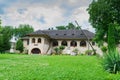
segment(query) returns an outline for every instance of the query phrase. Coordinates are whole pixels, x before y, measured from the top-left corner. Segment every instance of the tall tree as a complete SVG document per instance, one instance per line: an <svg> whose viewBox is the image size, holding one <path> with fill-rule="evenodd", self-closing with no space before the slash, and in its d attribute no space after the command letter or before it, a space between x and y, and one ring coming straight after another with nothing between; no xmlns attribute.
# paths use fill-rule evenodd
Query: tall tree
<svg viewBox="0 0 120 80"><path fill-rule="evenodd" d="M23 52L23 48L24 49L22 40L19 39L16 44L16 50L20 50L18 51Z"/></svg>
<svg viewBox="0 0 120 80"><path fill-rule="evenodd" d="M15 28L14 32L15 30L15 36L20 37L24 37L25 35L30 33L34 31L33 27L27 24L21 24L21 26L20 24L18 28Z"/></svg>
<svg viewBox="0 0 120 80"><path fill-rule="evenodd" d="M116 44L118 44L120 39L120 15L119 17L120 13L120 1L118 0L93 0L93 2L89 5L88 12L90 16L89 20L91 24L93 27L94 28L95 28L96 33L95 37L95 41L99 43L100 44L101 44L105 41L106 42L108 42L108 28L110 24L114 25L114 23L117 23L118 24L117 28L116 26L114 26L115 28L115 32L116 32L115 36L115 40Z"/></svg>

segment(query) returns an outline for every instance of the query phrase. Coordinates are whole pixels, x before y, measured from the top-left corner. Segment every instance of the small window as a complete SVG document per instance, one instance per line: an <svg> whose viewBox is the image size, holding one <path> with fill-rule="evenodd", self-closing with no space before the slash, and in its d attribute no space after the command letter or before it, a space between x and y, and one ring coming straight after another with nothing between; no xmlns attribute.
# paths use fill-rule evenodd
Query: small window
<svg viewBox="0 0 120 80"><path fill-rule="evenodd" d="M57 33L56 35L58 35Z"/></svg>
<svg viewBox="0 0 120 80"><path fill-rule="evenodd" d="M95 42L92 42L93 47L95 44Z"/></svg>
<svg viewBox="0 0 120 80"><path fill-rule="evenodd" d="M72 35L74 35L73 33Z"/></svg>
<svg viewBox="0 0 120 80"><path fill-rule="evenodd" d="M64 35L66 35L65 33Z"/></svg>
<svg viewBox="0 0 120 80"><path fill-rule="evenodd" d="M79 34L82 35L83 35L83 33Z"/></svg>
<svg viewBox="0 0 120 80"><path fill-rule="evenodd" d="M29 38L27 41L27 45L29 45Z"/></svg>
<svg viewBox="0 0 120 80"><path fill-rule="evenodd" d="M35 43L35 38L33 38L32 41L32 43Z"/></svg>
<svg viewBox="0 0 120 80"><path fill-rule="evenodd" d="M39 38L38 41L38 43L41 43L41 38Z"/></svg>

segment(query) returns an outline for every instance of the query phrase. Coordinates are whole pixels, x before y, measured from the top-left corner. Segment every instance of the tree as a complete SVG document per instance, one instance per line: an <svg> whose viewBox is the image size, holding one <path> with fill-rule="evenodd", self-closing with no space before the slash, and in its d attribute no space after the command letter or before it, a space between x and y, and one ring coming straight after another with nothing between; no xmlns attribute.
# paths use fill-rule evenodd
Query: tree
<svg viewBox="0 0 120 80"><path fill-rule="evenodd" d="M2 30L1 33L6 36L9 40L11 39L14 33L14 28L11 26L5 26L1 28L3 29Z"/></svg>
<svg viewBox="0 0 120 80"><path fill-rule="evenodd" d="M23 45L23 44L22 40L19 39L16 44L16 50L18 50L22 53L24 48Z"/></svg>
<svg viewBox="0 0 120 80"><path fill-rule="evenodd" d="M109 53L112 52L114 52L116 50L115 37L115 27L117 26L116 22L115 24L110 24L108 28L108 49Z"/></svg>
<svg viewBox="0 0 120 80"><path fill-rule="evenodd" d="M115 36L115 40L116 44L118 44L120 39L120 15L119 17L120 13L120 1L118 0L92 0L94 1L90 4L88 9L87 9L90 16L89 20L91 24L93 27L94 28L95 28L96 33L95 37L95 41L100 44L103 44L103 42L107 42L108 44L108 38L107 40L108 36L108 28L110 24L114 25L115 22L116 23L118 24L117 28L116 26L114 26L115 28L115 33L116 31Z"/></svg>
<svg viewBox="0 0 120 80"><path fill-rule="evenodd" d="M0 37L0 52L1 54L4 50L3 45L3 39L1 34Z"/></svg>
<svg viewBox="0 0 120 80"><path fill-rule="evenodd" d="M71 29L80 30L80 27L78 26L76 26L72 23L68 23L68 25L66 26L56 26L56 29L59 30L70 30Z"/></svg>
<svg viewBox="0 0 120 80"><path fill-rule="evenodd" d="M20 37L24 37L25 35L30 33L34 31L34 29L32 28L33 27L27 24L20 24L18 28L15 28L14 32L15 34L15 36Z"/></svg>
<svg viewBox="0 0 120 80"><path fill-rule="evenodd" d="M64 26L56 26L56 29L59 30L65 30L68 29Z"/></svg>
<svg viewBox="0 0 120 80"><path fill-rule="evenodd" d="M0 52L5 52L5 51L10 49L10 42L9 42L13 34L13 28L10 26L4 26L4 28L1 24L1 20L0 22Z"/></svg>

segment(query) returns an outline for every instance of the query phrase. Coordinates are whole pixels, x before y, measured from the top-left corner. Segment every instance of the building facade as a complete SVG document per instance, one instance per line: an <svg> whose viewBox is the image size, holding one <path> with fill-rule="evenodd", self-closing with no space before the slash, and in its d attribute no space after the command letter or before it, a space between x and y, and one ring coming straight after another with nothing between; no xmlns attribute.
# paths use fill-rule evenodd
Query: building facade
<svg viewBox="0 0 120 80"><path fill-rule="evenodd" d="M26 37L22 38L23 39L24 47L24 52L28 53L29 54L50 54L55 52L54 49L55 48L62 45L63 46L65 46L65 49L63 51L64 54L71 54L76 48L78 51L78 53L83 53L87 50L92 50L92 47L91 49L89 42L88 44L88 40L92 45L94 49L95 49L97 53L101 53L100 49L97 46L92 40L94 36L94 33L91 32L87 30L81 30L83 31L79 30L39 30L37 31L36 31L27 35ZM86 34L87 38L85 36Z"/></svg>

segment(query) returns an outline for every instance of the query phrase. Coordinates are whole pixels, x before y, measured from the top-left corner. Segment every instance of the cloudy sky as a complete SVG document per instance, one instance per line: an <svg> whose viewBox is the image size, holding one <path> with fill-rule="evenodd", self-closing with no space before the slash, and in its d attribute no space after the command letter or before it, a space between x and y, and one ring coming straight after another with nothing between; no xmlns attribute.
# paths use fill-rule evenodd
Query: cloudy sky
<svg viewBox="0 0 120 80"><path fill-rule="evenodd" d="M33 26L35 30L42 29L48 29L48 28L57 26L62 25L66 25L70 22L73 22L74 25L76 23L73 21L77 20L80 25L81 25L83 29L89 29L90 31L94 31L90 25L90 23L88 21L89 16L86 10L91 2L93 0L0 0L0 14L2 21L2 25L9 25L16 26L16 27L20 24L29 24Z"/></svg>

